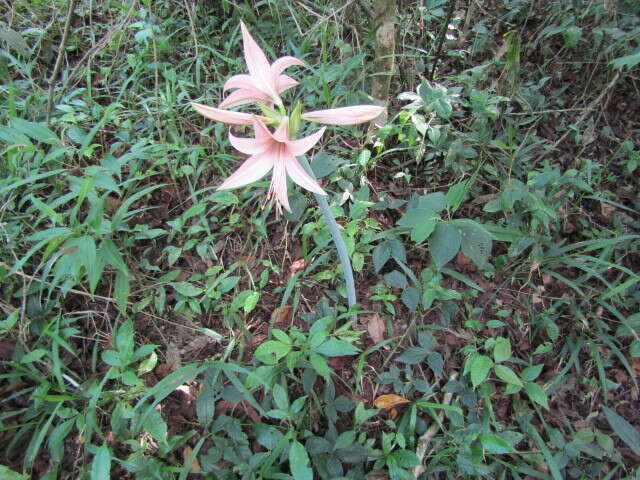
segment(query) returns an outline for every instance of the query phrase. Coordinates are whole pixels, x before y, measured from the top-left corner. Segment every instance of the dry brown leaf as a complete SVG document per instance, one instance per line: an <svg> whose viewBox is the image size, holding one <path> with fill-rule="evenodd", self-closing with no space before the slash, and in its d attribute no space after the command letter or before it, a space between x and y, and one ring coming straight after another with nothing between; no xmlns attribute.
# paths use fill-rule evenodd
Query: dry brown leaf
<svg viewBox="0 0 640 480"><path fill-rule="evenodd" d="M367 329L370 336L374 343L378 343L382 342L385 338L385 324L383 318L378 314L374 314L366 317L367 323Z"/></svg>
<svg viewBox="0 0 640 480"><path fill-rule="evenodd" d="M289 277L290 277L294 276L297 272L303 270L305 267L305 260L302 258L297 260L292 263L289 269Z"/></svg>
<svg viewBox="0 0 640 480"><path fill-rule="evenodd" d="M201 467L197 459L197 457L194 457L190 466L189 467L190 471L195 472L199 472L201 471ZM189 458L192 454L193 452L192 448L186 445L182 452L184 462L187 462Z"/></svg>
<svg viewBox="0 0 640 480"><path fill-rule="evenodd" d="M291 323L292 315L292 308L289 304L282 307L278 307L273 311L271 319L273 324L275 328L282 329L288 329Z"/></svg>
<svg viewBox="0 0 640 480"><path fill-rule="evenodd" d="M399 395L395 394L386 394L382 395L375 399L374 403L375 407L382 409L387 409L395 407L401 405L406 404L411 402L403 397Z"/></svg>
<svg viewBox="0 0 640 480"><path fill-rule="evenodd" d="M611 222L613 215L616 211L616 207L608 203L602 202L600 204L600 208L602 216L610 222Z"/></svg>

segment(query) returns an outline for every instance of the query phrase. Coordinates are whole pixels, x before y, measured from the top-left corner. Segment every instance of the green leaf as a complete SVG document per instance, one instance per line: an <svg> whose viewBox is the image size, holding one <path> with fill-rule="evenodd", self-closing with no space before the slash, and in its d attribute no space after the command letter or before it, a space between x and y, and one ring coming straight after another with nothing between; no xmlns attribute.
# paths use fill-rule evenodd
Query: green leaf
<svg viewBox="0 0 640 480"><path fill-rule="evenodd" d="M374 269L377 274L391 257L391 249L387 241L383 241L374 248L372 256L373 256Z"/></svg>
<svg viewBox="0 0 640 480"><path fill-rule="evenodd" d="M0 477L4 480L27 480L31 477L28 475L24 475L16 472L3 465L0 465Z"/></svg>
<svg viewBox="0 0 640 480"><path fill-rule="evenodd" d="M446 201L449 208L452 213L456 211L459 207L462 202L466 199L468 191L469 181L463 181L453 186L451 186L446 195Z"/></svg>
<svg viewBox="0 0 640 480"><path fill-rule="evenodd" d="M98 448L97 452L94 457L91 469L90 480L102 480L110 478L111 457L110 452L106 444L104 444Z"/></svg>
<svg viewBox="0 0 640 480"><path fill-rule="evenodd" d="M314 370L320 375L326 379L330 377L332 372L325 358L313 352L310 352L309 359Z"/></svg>
<svg viewBox="0 0 640 480"><path fill-rule="evenodd" d="M129 281L127 274L121 271L117 271L116 277L114 295L117 305L121 312L126 312L126 308L128 303L128 298L130 291Z"/></svg>
<svg viewBox="0 0 640 480"><path fill-rule="evenodd" d="M289 458L290 470L294 480L313 480L313 472L310 466L309 458L305 448L299 441L292 441L289 453Z"/></svg>
<svg viewBox="0 0 640 480"><path fill-rule="evenodd" d="M247 297L244 302L243 309L245 314L251 313L255 308L260 298L260 293L256 291L251 291Z"/></svg>
<svg viewBox="0 0 640 480"><path fill-rule="evenodd" d="M340 157L328 154L324 152L319 152L314 158L311 164L311 168L316 178L319 179L323 178L329 175L339 167L344 161Z"/></svg>
<svg viewBox="0 0 640 480"><path fill-rule="evenodd" d="M200 295L203 291L203 289L192 284L188 282L177 282L171 284L176 291L182 295L189 297L194 297Z"/></svg>
<svg viewBox="0 0 640 480"><path fill-rule="evenodd" d="M318 353L324 355L328 357L336 357L350 355L354 355L358 353L359 349L347 342L342 340L332 338L324 342L318 346L315 350Z"/></svg>
<svg viewBox="0 0 640 480"><path fill-rule="evenodd" d="M448 223L439 222L433 234L429 240L429 248L432 258L438 269L440 269L447 263L454 258L460 248L461 240L460 232L458 228Z"/></svg>
<svg viewBox="0 0 640 480"><path fill-rule="evenodd" d="M549 411L548 399L546 393L542 387L535 383L528 382L524 384L524 390L530 399L532 401L543 407Z"/></svg>
<svg viewBox="0 0 640 480"><path fill-rule="evenodd" d="M474 262L478 267L482 268L485 264L491 252L492 246L492 236L486 229L479 224L470 220L465 219L463 220L455 220L451 222L458 226L461 236L461 247L463 254Z"/></svg>
<svg viewBox="0 0 640 480"><path fill-rule="evenodd" d="M49 435L48 442L48 446L51 458L54 462L61 462L64 454L64 442L73 427L76 420L75 417L58 424Z"/></svg>
<svg viewBox="0 0 640 480"><path fill-rule="evenodd" d="M291 345L278 341L272 340L263 343L255 350L254 355L257 359L266 364L276 364L279 360L287 355L291 350Z"/></svg>
<svg viewBox="0 0 640 480"><path fill-rule="evenodd" d="M420 243L427 239L431 235L435 228L440 217L431 210L422 208L415 208L408 211L397 223L398 225L411 229L410 238L416 243Z"/></svg>
<svg viewBox="0 0 640 480"><path fill-rule="evenodd" d="M426 349L421 347L409 347L400 355L395 360L410 365L415 365L421 363L426 357L429 352L430 351Z"/></svg>
<svg viewBox="0 0 640 480"><path fill-rule="evenodd" d="M498 363L504 362L510 358L512 353L511 344L509 339L502 337L498 337L496 340L493 351L494 361Z"/></svg>
<svg viewBox="0 0 640 480"><path fill-rule="evenodd" d="M613 430L634 453L636 455L640 456L640 433L625 419L613 410L603 405L603 411L608 422Z"/></svg>
<svg viewBox="0 0 640 480"><path fill-rule="evenodd" d="M493 365L493 361L488 357L484 355L476 354L469 359L469 366L468 370L465 365L465 371L469 370L472 383L474 388L481 384L486 378L490 370Z"/></svg>
<svg viewBox="0 0 640 480"><path fill-rule="evenodd" d="M536 380L540 374L545 364L538 364L536 365L532 365L527 367L521 371L520 376L522 379L528 382L532 382Z"/></svg>
<svg viewBox="0 0 640 480"><path fill-rule="evenodd" d="M496 376L507 383L521 387L524 385L521 380L515 372L510 368L504 365L495 365L494 370Z"/></svg>
<svg viewBox="0 0 640 480"><path fill-rule="evenodd" d="M405 275L397 270L394 270L384 275L385 280L391 287L400 288L405 288L408 283Z"/></svg>
<svg viewBox="0 0 640 480"><path fill-rule="evenodd" d="M53 145L61 143L57 135L42 123L35 123L19 118L12 118L11 121L14 128L20 132L37 141Z"/></svg>
<svg viewBox="0 0 640 480"><path fill-rule="evenodd" d="M272 391L273 399L276 407L281 410L286 411L289 409L289 400L287 391L281 384L277 383L273 385Z"/></svg>
<svg viewBox="0 0 640 480"><path fill-rule="evenodd" d="M481 444L486 453L493 454L505 454L514 453L514 448L501 438L495 435L480 435L479 438Z"/></svg>
<svg viewBox="0 0 640 480"><path fill-rule="evenodd" d="M406 307L413 311L417 310L420 302L420 290L414 287L408 287L403 290L401 297L402 301Z"/></svg>

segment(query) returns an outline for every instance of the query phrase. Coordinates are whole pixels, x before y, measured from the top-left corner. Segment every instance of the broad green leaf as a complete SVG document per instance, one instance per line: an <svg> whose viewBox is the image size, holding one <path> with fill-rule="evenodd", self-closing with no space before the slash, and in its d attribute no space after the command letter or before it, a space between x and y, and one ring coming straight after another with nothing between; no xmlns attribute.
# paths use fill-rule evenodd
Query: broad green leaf
<svg viewBox="0 0 640 480"><path fill-rule="evenodd" d="M459 207L462 202L466 199L468 191L469 181L463 181L459 183L452 186L448 191L446 195L446 201L449 208L451 212L455 212Z"/></svg>
<svg viewBox="0 0 640 480"><path fill-rule="evenodd" d="M331 338L318 346L315 350L318 353L324 355L328 357L336 357L350 355L354 355L358 353L359 349L354 346L346 341L333 338Z"/></svg>
<svg viewBox="0 0 640 480"><path fill-rule="evenodd" d="M376 246L373 251L373 259L374 269L376 273L379 272L386 263L391 257L391 249L387 241L383 241Z"/></svg>
<svg viewBox="0 0 640 480"><path fill-rule="evenodd" d="M280 359L284 357L290 352L292 348L290 344L285 343L278 341L272 340L263 343L255 350L254 355L258 360L266 364L276 364Z"/></svg>
<svg viewBox="0 0 640 480"><path fill-rule="evenodd" d="M509 384L521 387L524 385L521 380L515 372L510 368L504 365L495 365L494 370L497 377Z"/></svg>
<svg viewBox="0 0 640 480"><path fill-rule="evenodd" d="M0 465L0 477L4 480L28 480L31 476L24 474L24 475L16 472L3 465Z"/></svg>
<svg viewBox="0 0 640 480"><path fill-rule="evenodd" d="M465 219L466 220L454 220L453 223L458 226L461 236L461 247L463 254L474 262L478 267L482 268L485 264L491 252L492 246L492 236L486 229L479 224L473 221Z"/></svg>
<svg viewBox="0 0 640 480"><path fill-rule="evenodd" d="M297 441L292 441L289 453L289 458L290 470L294 480L313 480L313 472L310 467L310 463L308 455L304 446Z"/></svg>
<svg viewBox="0 0 640 480"><path fill-rule="evenodd" d="M385 280L391 287L400 288L405 288L408 283L405 275L397 270L394 270L384 275Z"/></svg>
<svg viewBox="0 0 640 480"><path fill-rule="evenodd" d="M281 384L277 383L273 386L272 391L273 399L276 407L281 410L285 411L289 409L289 400L287 391Z"/></svg>
<svg viewBox="0 0 640 480"><path fill-rule="evenodd" d="M76 420L75 417L58 424L53 430L49 436L48 441L48 447L51 457L54 462L61 462L63 457L65 444L64 443L66 438L71 431Z"/></svg>
<svg viewBox="0 0 640 480"><path fill-rule="evenodd" d="M128 275L121 271L117 271L116 276L114 295L117 305L121 312L126 312L126 308L128 304L128 300L130 289Z"/></svg>
<svg viewBox="0 0 640 480"><path fill-rule="evenodd" d="M493 454L503 454L514 453L514 448L501 438L495 435L486 434L484 435L480 435L479 438L482 446L486 453Z"/></svg>
<svg viewBox="0 0 640 480"><path fill-rule="evenodd" d="M493 361L488 357L484 355L476 354L469 359L469 366L468 370L465 365L465 371L469 371L472 384L474 388L481 384L486 378L490 370L493 365Z"/></svg>
<svg viewBox="0 0 640 480"><path fill-rule="evenodd" d="M527 367L521 371L520 376L522 379L528 382L532 382L536 380L540 374L545 364L538 364L536 365L532 365Z"/></svg>
<svg viewBox="0 0 640 480"><path fill-rule="evenodd" d="M91 466L90 480L102 480L107 479L111 477L110 473L111 463L111 457L109 449L105 443L100 447L99 447L93 459L93 462Z"/></svg>
<svg viewBox="0 0 640 480"><path fill-rule="evenodd" d="M461 240L460 232L458 228L448 223L439 222L436 227L434 232L429 239L429 248L432 258L438 269L441 269L447 263L454 258L460 248Z"/></svg>
<svg viewBox="0 0 640 480"><path fill-rule="evenodd" d="M188 282L176 282L171 284L176 291L182 295L189 297L194 297L200 295L203 291L203 289L192 284Z"/></svg>
<svg viewBox="0 0 640 480"><path fill-rule="evenodd" d="M510 358L512 353L511 344L510 340L506 338L502 337L498 337L496 340L493 351L494 361L498 363L504 362Z"/></svg>
<svg viewBox="0 0 640 480"><path fill-rule="evenodd" d="M543 407L549 411L548 399L546 393L542 387L535 383L530 382L526 382L523 389L530 399L532 401Z"/></svg>
<svg viewBox="0 0 640 480"><path fill-rule="evenodd" d="M22 133L35 140L43 143L52 144L59 144L61 143L57 135L42 123L31 122L20 118L12 118L11 120L13 127Z"/></svg>
<svg viewBox="0 0 640 480"><path fill-rule="evenodd" d="M396 361L411 365L419 364L424 360L429 352L430 351L426 349L421 347L409 347L401 354L396 358Z"/></svg>
<svg viewBox="0 0 640 480"><path fill-rule="evenodd" d="M603 411L609 424L613 430L634 453L636 455L640 456L640 432L626 420L612 409L603 405Z"/></svg>
<svg viewBox="0 0 640 480"><path fill-rule="evenodd" d="M260 293L256 291L251 291L247 296L244 302L243 309L245 314L251 313L255 308L260 298Z"/></svg>

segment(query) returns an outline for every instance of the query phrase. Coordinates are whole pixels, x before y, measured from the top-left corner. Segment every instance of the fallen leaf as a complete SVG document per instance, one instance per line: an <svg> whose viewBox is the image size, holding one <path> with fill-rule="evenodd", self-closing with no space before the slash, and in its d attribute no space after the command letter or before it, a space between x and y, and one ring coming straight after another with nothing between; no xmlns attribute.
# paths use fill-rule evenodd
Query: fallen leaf
<svg viewBox="0 0 640 480"><path fill-rule="evenodd" d="M273 312L271 317L272 323L274 327L283 330L288 329L291 323L292 315L292 308L289 304L281 307L277 307Z"/></svg>
<svg viewBox="0 0 640 480"><path fill-rule="evenodd" d="M367 323L367 329L370 336L374 343L378 343L382 342L385 338L385 326L383 318L379 314L374 314L366 317Z"/></svg>
<svg viewBox="0 0 640 480"><path fill-rule="evenodd" d="M385 409L392 408L396 406L406 404L411 402L403 397L399 395L395 394L386 394L382 395L375 399L374 404L376 408Z"/></svg>
<svg viewBox="0 0 640 480"><path fill-rule="evenodd" d="M601 202L600 204L600 208L602 216L610 222L616 209L616 207L608 203Z"/></svg>
<svg viewBox="0 0 640 480"><path fill-rule="evenodd" d="M292 263L289 269L289 277L293 276L298 272L304 269L306 264L305 260L302 258L297 260Z"/></svg>

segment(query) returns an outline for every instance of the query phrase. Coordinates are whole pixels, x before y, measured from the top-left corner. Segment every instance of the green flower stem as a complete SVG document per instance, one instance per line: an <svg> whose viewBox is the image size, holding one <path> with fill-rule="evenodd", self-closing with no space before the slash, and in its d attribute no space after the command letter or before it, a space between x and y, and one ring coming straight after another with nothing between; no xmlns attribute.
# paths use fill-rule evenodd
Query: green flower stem
<svg viewBox="0 0 640 480"><path fill-rule="evenodd" d="M349 308L353 307L357 304L354 278L352 269L346 246L341 234L340 229L337 223L325 196L323 195L313 194L316 200L332 235L339 259L342 265L346 287L348 304ZM308 162L304 156L299 156L298 160L311 176L316 178Z"/></svg>

